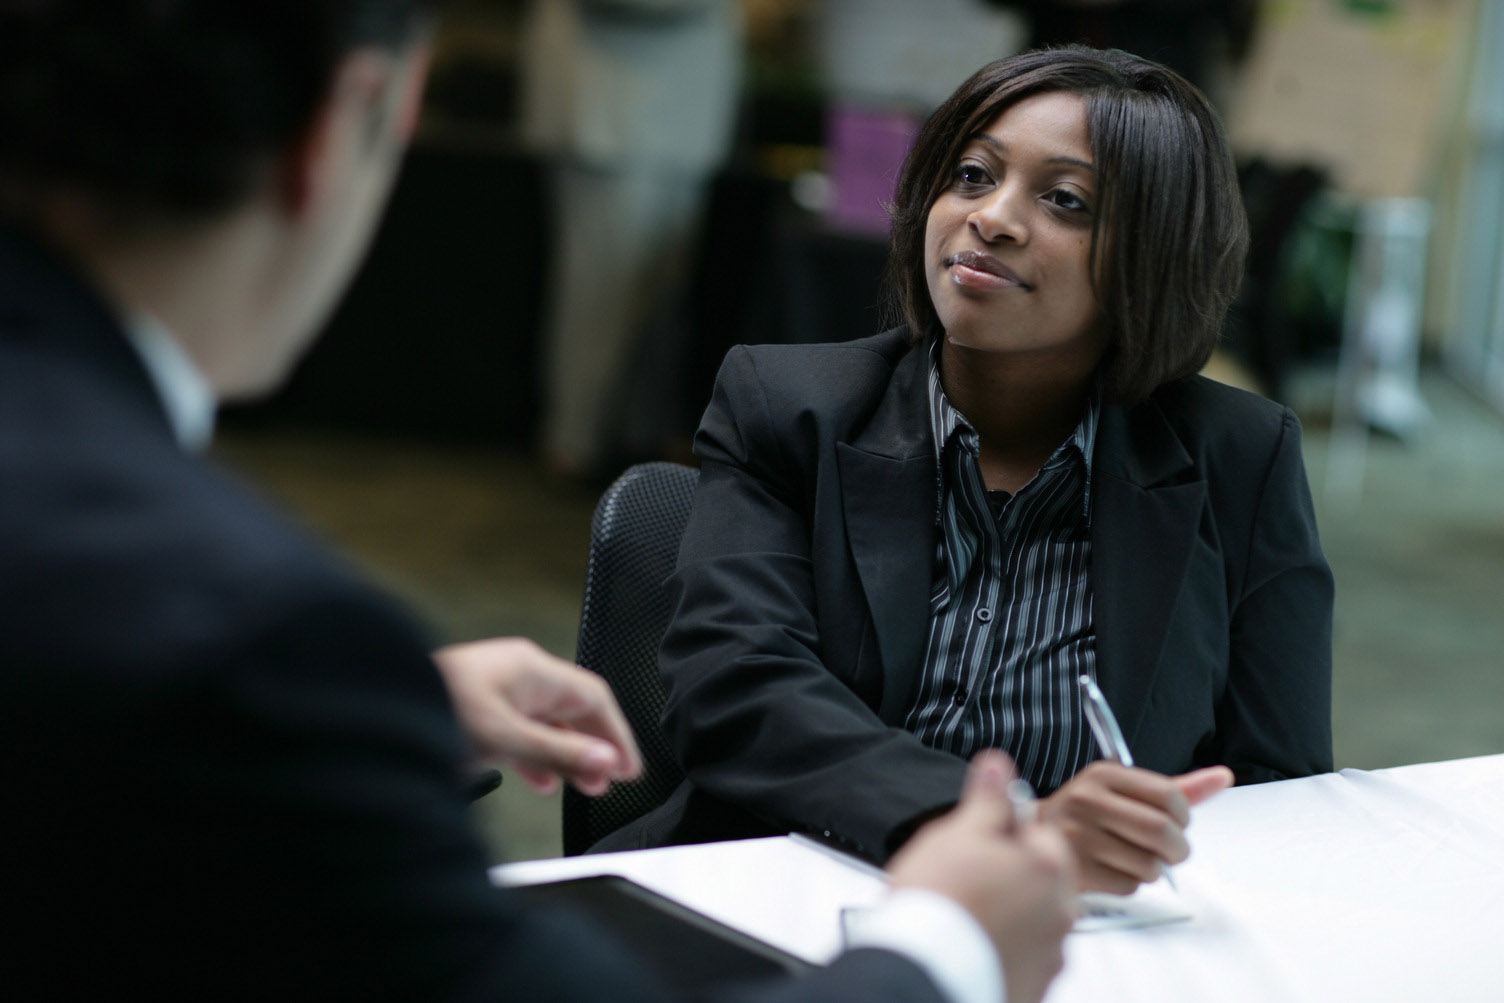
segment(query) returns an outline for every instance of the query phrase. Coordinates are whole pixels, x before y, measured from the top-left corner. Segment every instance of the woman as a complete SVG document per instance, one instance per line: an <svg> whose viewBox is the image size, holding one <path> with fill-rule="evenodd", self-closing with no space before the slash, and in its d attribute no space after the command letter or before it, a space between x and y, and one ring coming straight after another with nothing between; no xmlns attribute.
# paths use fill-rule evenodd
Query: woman
<svg viewBox="0 0 1504 1003"><path fill-rule="evenodd" d="M895 201L890 276L904 322L896 331L841 345L739 347L728 356L695 443L703 473L671 588L677 609L662 648L667 730L690 779L667 804L607 843L622 846L801 830L881 861L921 822L956 800L968 756L990 745L1008 750L1076 849L1085 887L1125 892L1186 855L1187 806L1226 785L1330 770L1330 573L1319 547L1294 417L1286 408L1199 377L1241 276L1247 229L1222 128L1202 96L1169 70L1120 52L1070 48L1027 53L983 67L927 121L904 168ZM1099 761L1076 694L1079 674L1094 675L1115 709L1140 770Z"/></svg>

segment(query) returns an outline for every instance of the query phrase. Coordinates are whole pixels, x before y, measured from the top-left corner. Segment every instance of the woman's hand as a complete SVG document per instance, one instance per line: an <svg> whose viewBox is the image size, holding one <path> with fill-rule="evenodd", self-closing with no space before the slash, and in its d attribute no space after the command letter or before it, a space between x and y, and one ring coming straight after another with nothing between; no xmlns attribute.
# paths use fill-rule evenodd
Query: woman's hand
<svg viewBox="0 0 1504 1003"><path fill-rule="evenodd" d="M634 778L641 773L640 755L630 730L607 683L595 674L549 654L533 642L522 638L503 638L450 646L436 651L433 656L451 696L459 720L481 757L506 759L531 786L543 793L551 792L561 776L589 795L603 794L613 781Z"/></svg>
<svg viewBox="0 0 1504 1003"><path fill-rule="evenodd" d="M1059 827L1075 852L1080 889L1129 895L1140 884L1158 879L1165 865L1183 862L1190 853L1184 831L1190 820L1189 809L1232 784L1233 776L1227 767L1215 766L1172 777L1103 760L1092 763L1040 804L1041 817Z"/></svg>

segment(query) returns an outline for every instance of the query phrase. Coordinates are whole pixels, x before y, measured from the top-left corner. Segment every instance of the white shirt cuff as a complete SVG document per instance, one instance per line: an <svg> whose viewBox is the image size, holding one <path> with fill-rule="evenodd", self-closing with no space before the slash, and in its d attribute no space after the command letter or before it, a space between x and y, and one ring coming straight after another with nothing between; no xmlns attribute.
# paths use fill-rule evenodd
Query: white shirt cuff
<svg viewBox="0 0 1504 1003"><path fill-rule="evenodd" d="M893 891L884 902L874 908L848 913L845 918L846 945L849 949L867 947L887 949L904 956L922 968L951 1003L1006 1003L1002 964L988 937L975 919L960 905L941 894L916 888L904 888Z"/></svg>

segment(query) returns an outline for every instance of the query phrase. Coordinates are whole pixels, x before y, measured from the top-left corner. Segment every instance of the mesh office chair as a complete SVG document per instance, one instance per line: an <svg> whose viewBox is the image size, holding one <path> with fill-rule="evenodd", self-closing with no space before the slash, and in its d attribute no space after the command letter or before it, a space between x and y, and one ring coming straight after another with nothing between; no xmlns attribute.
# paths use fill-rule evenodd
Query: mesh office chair
<svg viewBox="0 0 1504 1003"><path fill-rule="evenodd" d="M644 773L638 781L614 785L607 794L593 799L566 788L563 800L563 847L565 855L581 854L595 842L659 805L678 785L683 775L658 723L665 699L658 671L658 648L672 612L662 584L675 567L680 541L690 510L699 471L674 463L648 463L630 467L604 492L593 517L576 661L603 676L612 687L637 738L644 759Z"/></svg>

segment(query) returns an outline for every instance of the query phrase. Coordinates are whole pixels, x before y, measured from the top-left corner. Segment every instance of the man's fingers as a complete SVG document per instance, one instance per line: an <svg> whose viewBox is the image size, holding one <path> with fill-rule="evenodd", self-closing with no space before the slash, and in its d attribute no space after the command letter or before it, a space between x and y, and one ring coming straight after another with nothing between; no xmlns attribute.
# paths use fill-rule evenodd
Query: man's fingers
<svg viewBox="0 0 1504 1003"><path fill-rule="evenodd" d="M538 649L539 668L545 670L554 687L547 696L535 695L534 699L549 705L536 707L539 718L567 723L573 730L594 736L615 748L618 754L618 763L612 775L619 779L633 779L641 773L641 756L630 727L607 683L599 675Z"/></svg>
<svg viewBox="0 0 1504 1003"><path fill-rule="evenodd" d="M500 638L445 647L434 655L455 700L458 714L483 755L503 757L555 769L583 788L602 787L593 778L630 779L641 774L641 754L611 689L600 676L553 655L528 639Z"/></svg>
<svg viewBox="0 0 1504 1003"><path fill-rule="evenodd" d="M1002 751L989 749L979 753L971 760L963 789L963 800L974 794L988 798L1000 797L1006 801L1007 785L1015 776L1011 759Z"/></svg>
<svg viewBox="0 0 1504 1003"><path fill-rule="evenodd" d="M1057 876L1066 889L1074 887L1077 867L1076 856L1065 836L1057 827L1050 825L1035 825L1021 832L1019 838L1044 864L1049 872Z"/></svg>
<svg viewBox="0 0 1504 1003"><path fill-rule="evenodd" d="M558 775L551 770L531 767L521 762L511 764L513 771L538 793L545 795L551 794L557 789L559 782Z"/></svg>
<svg viewBox="0 0 1504 1003"><path fill-rule="evenodd" d="M1015 775L1011 759L998 750L984 750L971 760L964 783L957 815L966 823L1002 833L1010 830L1013 824L1013 811L1008 795L1008 783Z"/></svg>
<svg viewBox="0 0 1504 1003"><path fill-rule="evenodd" d="M1174 778L1174 782L1189 805L1195 806L1234 784L1233 772L1225 766L1213 766L1191 772Z"/></svg>
<svg viewBox="0 0 1504 1003"><path fill-rule="evenodd" d="M594 712L572 722L575 728L600 739L614 748L618 754L618 764L613 776L619 779L634 779L640 775L642 770L641 755L631 729L604 680L600 683L606 697Z"/></svg>
<svg viewBox="0 0 1504 1003"><path fill-rule="evenodd" d="M514 722L515 734L507 756L515 762L532 770L545 769L577 783L592 787L619 775L623 768L619 750L608 743L590 735L520 717Z"/></svg>

